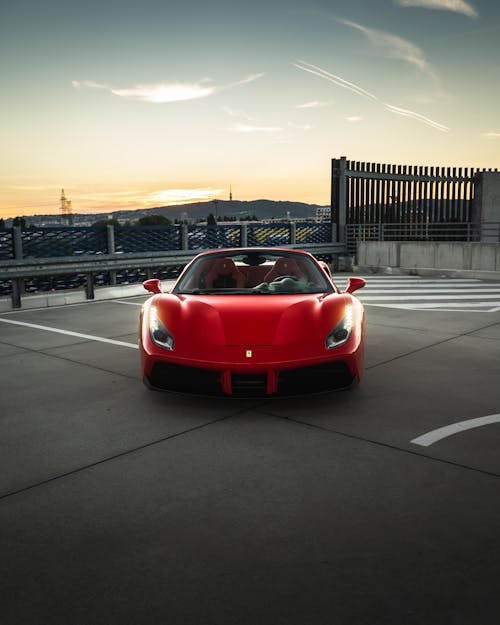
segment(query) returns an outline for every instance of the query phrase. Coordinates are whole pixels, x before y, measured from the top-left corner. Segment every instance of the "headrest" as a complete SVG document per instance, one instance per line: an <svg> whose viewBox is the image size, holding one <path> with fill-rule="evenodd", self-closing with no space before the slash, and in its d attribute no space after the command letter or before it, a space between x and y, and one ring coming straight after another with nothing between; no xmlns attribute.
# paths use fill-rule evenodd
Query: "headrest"
<svg viewBox="0 0 500 625"><path fill-rule="evenodd" d="M229 258L220 258L215 261L213 266L211 272L217 273L219 275L224 276L231 275L236 268L234 262Z"/></svg>

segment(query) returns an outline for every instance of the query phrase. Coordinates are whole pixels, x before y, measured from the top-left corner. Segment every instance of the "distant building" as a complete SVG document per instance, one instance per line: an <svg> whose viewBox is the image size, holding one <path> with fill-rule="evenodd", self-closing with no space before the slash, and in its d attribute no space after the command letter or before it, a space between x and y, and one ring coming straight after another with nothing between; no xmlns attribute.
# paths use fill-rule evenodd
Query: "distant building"
<svg viewBox="0 0 500 625"><path fill-rule="evenodd" d="M330 222L331 220L331 208L329 207L317 207L316 210L316 222Z"/></svg>

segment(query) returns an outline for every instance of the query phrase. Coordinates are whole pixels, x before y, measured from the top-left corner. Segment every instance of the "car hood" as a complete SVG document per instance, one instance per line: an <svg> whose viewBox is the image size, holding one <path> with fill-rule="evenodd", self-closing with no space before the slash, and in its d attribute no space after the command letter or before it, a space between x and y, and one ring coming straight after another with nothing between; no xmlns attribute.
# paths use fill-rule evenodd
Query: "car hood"
<svg viewBox="0 0 500 625"><path fill-rule="evenodd" d="M299 343L318 338L323 342L326 335L340 320L345 315L346 296L340 294L318 295L215 295L208 296L177 295L159 295L153 301L158 307L160 317L175 338L177 344L184 341L201 345L286 345L292 342Z"/></svg>

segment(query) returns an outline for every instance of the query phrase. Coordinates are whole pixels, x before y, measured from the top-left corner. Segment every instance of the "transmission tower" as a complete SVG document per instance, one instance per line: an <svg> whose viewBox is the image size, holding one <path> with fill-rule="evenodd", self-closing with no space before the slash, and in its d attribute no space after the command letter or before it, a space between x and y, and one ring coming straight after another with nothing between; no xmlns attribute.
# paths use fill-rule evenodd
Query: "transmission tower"
<svg viewBox="0 0 500 625"><path fill-rule="evenodd" d="M72 225L73 221L71 200L68 200L65 195L64 189L61 189L60 208L63 220L67 220L68 224Z"/></svg>

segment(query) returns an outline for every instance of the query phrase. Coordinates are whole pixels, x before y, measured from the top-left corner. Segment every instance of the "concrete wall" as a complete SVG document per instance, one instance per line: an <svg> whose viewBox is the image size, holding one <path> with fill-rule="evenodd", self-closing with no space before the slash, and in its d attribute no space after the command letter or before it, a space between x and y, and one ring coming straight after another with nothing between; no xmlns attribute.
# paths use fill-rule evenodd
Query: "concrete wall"
<svg viewBox="0 0 500 625"><path fill-rule="evenodd" d="M500 243L474 242L359 242L357 250L357 264L360 268L373 269L392 268L404 271L417 271L422 269L447 270L498 273L498 276L492 275L491 277L500 279Z"/></svg>
<svg viewBox="0 0 500 625"><path fill-rule="evenodd" d="M500 231L500 172L491 172L483 171L476 175L475 188L475 197L472 215L472 221L477 225L481 225L481 241L499 241Z"/></svg>

